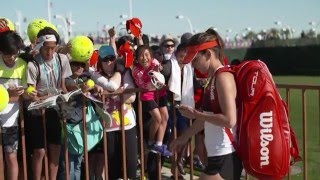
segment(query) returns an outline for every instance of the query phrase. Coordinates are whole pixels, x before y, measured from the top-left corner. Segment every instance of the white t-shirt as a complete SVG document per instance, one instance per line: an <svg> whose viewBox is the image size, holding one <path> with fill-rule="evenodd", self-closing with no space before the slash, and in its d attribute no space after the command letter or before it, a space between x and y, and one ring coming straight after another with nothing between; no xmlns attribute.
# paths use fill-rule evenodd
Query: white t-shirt
<svg viewBox="0 0 320 180"><path fill-rule="evenodd" d="M61 88L61 78L66 78L72 75L72 72L70 67L69 60L66 55L60 54L62 71L60 73L60 62L58 58L58 54L56 53L55 53L52 60L48 61L43 60L43 59L40 54L36 55L35 58L39 65L39 69L35 63L31 62L28 63L27 74L27 83L30 84L36 85L36 88L40 96L46 95L49 93L53 94L57 94L60 92ZM38 83L37 81L37 77L40 73L40 78ZM39 70L41 71L39 74Z"/></svg>
<svg viewBox="0 0 320 180"><path fill-rule="evenodd" d="M14 66L10 67L6 66L1 56L0 58L0 84L4 85L4 87L8 89L9 87L13 86L17 87L18 86L22 86L26 87L26 69L27 65L25 61L21 58L17 58L17 59ZM0 113L0 127L7 127L18 126L19 106L19 102L9 102L9 103L5 109L1 112Z"/></svg>

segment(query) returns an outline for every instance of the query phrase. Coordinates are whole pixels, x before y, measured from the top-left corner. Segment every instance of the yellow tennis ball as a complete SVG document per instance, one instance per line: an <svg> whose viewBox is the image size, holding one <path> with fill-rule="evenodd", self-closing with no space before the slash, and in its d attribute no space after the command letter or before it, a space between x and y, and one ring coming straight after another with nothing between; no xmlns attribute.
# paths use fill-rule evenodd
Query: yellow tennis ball
<svg viewBox="0 0 320 180"><path fill-rule="evenodd" d="M94 87L95 84L93 80L92 79L88 79L90 80L87 80L86 85L90 88Z"/></svg>
<svg viewBox="0 0 320 180"><path fill-rule="evenodd" d="M35 87L33 86L28 86L27 90L26 88L26 93L29 94L33 92L34 90L35 92Z"/></svg>
<svg viewBox="0 0 320 180"><path fill-rule="evenodd" d="M6 20L7 21L7 25L11 31L15 31L15 26L13 22L7 18L1 17L2 18Z"/></svg>
<svg viewBox="0 0 320 180"><path fill-rule="evenodd" d="M0 112L2 112L7 106L9 102L9 94L6 88L2 85L0 85L0 98L1 96L0 101Z"/></svg>
<svg viewBox="0 0 320 180"><path fill-rule="evenodd" d="M37 37L38 32L44 28L48 26L48 22L44 19L34 19L33 21L29 23L27 30L27 34L31 43L35 43L35 41Z"/></svg>
<svg viewBox="0 0 320 180"><path fill-rule="evenodd" d="M92 42L88 37L84 36L77 36L70 40L71 46L70 54L71 56L73 61L82 62L87 62L90 58L91 57L94 50L94 47Z"/></svg>
<svg viewBox="0 0 320 180"><path fill-rule="evenodd" d="M58 33L58 31L57 27L53 24L49 22L48 22L46 27L49 27L53 29Z"/></svg>

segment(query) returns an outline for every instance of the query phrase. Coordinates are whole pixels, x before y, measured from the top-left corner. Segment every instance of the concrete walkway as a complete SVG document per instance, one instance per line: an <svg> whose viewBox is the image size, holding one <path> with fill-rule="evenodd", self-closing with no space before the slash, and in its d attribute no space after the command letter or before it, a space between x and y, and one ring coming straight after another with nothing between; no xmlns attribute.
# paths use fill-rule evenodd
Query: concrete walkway
<svg viewBox="0 0 320 180"><path fill-rule="evenodd" d="M171 172L170 168L164 167L162 169L162 180L169 180L172 175ZM187 173L187 174L183 176L185 178L183 179L189 180L190 178L190 174ZM193 180L199 179L199 177L194 175L193 176Z"/></svg>

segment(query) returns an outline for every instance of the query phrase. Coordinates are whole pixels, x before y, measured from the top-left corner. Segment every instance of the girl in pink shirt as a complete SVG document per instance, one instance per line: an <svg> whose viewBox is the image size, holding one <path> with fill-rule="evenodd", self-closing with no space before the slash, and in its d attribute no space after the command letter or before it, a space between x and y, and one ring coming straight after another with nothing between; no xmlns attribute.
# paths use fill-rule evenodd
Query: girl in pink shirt
<svg viewBox="0 0 320 180"><path fill-rule="evenodd" d="M159 153L163 156L172 156L172 154L167 148L167 146L162 144L167 124L168 118L167 100L166 91L162 90L156 91L156 89L151 82L151 78L149 75L149 71L159 71L161 67L160 63L155 59L153 58L152 51L149 46L145 45L137 47L136 54L136 63L132 70L132 74L135 81L138 87L147 90L141 93L141 97L143 109L149 112L153 120L152 124L150 126L148 145L151 152ZM157 102L158 96L159 98Z"/></svg>

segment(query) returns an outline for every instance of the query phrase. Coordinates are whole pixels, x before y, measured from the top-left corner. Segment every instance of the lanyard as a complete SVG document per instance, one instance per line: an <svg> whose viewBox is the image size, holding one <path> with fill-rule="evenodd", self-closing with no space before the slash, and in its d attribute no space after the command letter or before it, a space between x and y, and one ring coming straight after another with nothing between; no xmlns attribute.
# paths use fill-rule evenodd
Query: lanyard
<svg viewBox="0 0 320 180"><path fill-rule="evenodd" d="M45 75L46 79L47 91L48 89L49 91L53 86L56 91L59 85L60 79L59 69L60 69L58 65L56 56L54 56L53 59L53 66L50 68L48 68L44 61L42 57L41 58L41 62L42 62L40 66L42 71ZM56 80L56 84L55 82ZM51 88L49 88L50 86Z"/></svg>

